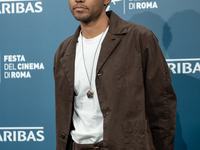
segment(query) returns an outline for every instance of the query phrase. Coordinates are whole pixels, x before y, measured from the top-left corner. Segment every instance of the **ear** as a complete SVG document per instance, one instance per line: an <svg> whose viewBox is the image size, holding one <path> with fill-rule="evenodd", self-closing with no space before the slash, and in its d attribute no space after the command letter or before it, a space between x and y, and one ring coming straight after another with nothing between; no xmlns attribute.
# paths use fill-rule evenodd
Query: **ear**
<svg viewBox="0 0 200 150"><path fill-rule="evenodd" d="M110 2L112 0L104 0L104 6L107 6Z"/></svg>

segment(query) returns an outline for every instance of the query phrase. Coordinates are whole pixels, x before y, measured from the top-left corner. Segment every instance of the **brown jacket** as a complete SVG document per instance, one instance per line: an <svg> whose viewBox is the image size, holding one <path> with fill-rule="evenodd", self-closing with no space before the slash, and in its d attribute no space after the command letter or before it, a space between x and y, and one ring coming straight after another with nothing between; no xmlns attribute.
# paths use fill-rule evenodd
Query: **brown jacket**
<svg viewBox="0 0 200 150"><path fill-rule="evenodd" d="M169 69L161 51L156 38L152 32L144 27L130 22L124 21L112 12L107 12L110 19L110 25L109 30L102 44L101 50L97 66L96 75L96 85L100 106L104 119L104 125L103 142L104 150L174 150L175 125L176 109L176 96L172 87ZM74 71L75 53L76 45L80 30L80 26L74 35L65 40L60 46L55 54L54 63L55 90L56 98L56 136L57 146L56 150L71 150L70 146L71 140L70 131L73 127L72 120L74 89Z"/></svg>

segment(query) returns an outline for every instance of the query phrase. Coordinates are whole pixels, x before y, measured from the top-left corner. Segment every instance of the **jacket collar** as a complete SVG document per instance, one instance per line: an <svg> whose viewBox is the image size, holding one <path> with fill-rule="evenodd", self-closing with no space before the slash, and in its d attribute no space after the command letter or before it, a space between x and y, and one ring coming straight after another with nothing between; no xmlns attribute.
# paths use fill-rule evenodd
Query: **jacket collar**
<svg viewBox="0 0 200 150"><path fill-rule="evenodd" d="M109 11L108 10L107 15L110 19L109 31L107 32L111 32L110 33L115 35L126 34L128 32L127 25L126 25L124 20L123 20L116 14L112 11Z"/></svg>
<svg viewBox="0 0 200 150"><path fill-rule="evenodd" d="M96 74L98 74L104 64L114 50L116 46L120 43L121 39L116 35L123 35L127 33L128 31L127 27L126 26L125 21L123 20L113 12L112 11L108 11L110 12L107 12L107 15L110 19L109 30L102 44L102 45L98 61L97 66Z"/></svg>

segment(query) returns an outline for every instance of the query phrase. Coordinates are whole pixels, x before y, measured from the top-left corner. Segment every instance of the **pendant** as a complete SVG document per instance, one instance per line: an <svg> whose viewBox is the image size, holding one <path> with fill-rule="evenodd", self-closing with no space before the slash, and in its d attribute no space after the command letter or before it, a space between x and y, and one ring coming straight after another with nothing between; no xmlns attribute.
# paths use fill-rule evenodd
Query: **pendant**
<svg viewBox="0 0 200 150"><path fill-rule="evenodd" d="M93 98L93 91L90 89L87 93L87 97L89 98Z"/></svg>

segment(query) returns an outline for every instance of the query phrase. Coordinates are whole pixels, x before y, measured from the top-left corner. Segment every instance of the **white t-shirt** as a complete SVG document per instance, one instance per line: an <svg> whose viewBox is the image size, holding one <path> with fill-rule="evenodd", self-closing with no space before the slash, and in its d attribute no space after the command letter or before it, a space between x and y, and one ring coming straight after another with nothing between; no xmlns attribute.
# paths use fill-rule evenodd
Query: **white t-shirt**
<svg viewBox="0 0 200 150"><path fill-rule="evenodd" d="M73 123L75 128L76 129L71 131L72 138L76 143L83 144L90 144L98 142L103 140L103 116L101 111L97 94L95 82L96 74L96 68L102 42L107 32L109 27L108 26L104 33L101 34L91 39L85 39L80 33L76 47L75 68L75 75L74 88L76 95L74 99L74 104ZM89 92L90 86L90 81L88 81L91 80L91 84L92 90L94 94L93 98L88 98L87 95L88 90ZM84 52L85 63L87 71L85 69L82 51ZM83 51L82 48L82 39L83 41ZM88 71L89 80L88 80L87 73ZM91 78L91 73L92 75L92 81ZM93 66L93 62L94 60L94 64ZM95 53L96 50L96 55Z"/></svg>

